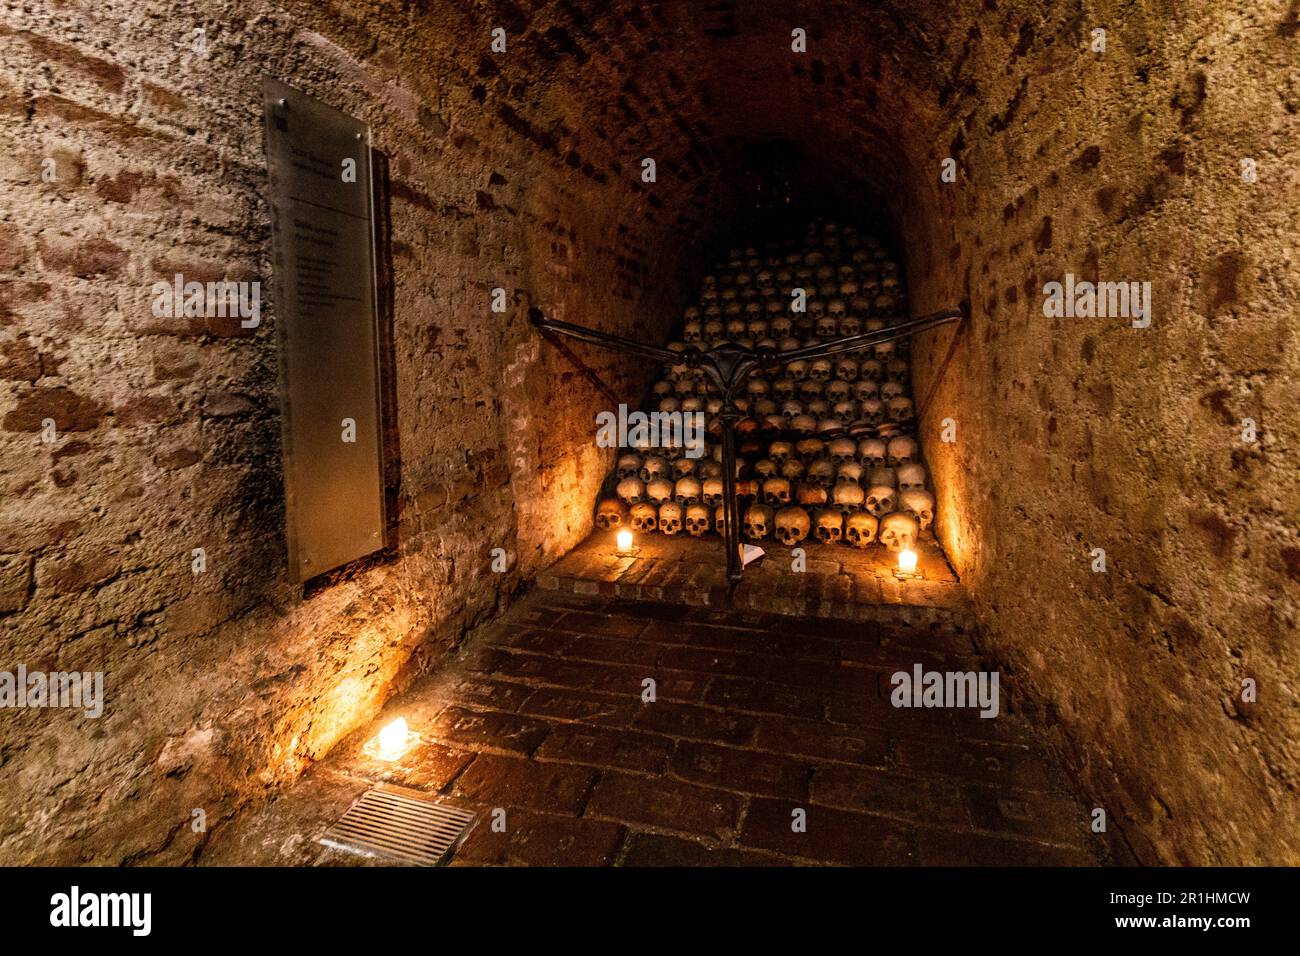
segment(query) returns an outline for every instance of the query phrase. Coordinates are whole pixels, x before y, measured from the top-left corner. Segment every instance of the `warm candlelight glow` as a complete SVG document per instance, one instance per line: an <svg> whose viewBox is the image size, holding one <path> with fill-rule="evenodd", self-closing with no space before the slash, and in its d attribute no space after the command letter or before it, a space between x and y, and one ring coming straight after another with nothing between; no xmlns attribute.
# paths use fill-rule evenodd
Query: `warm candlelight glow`
<svg viewBox="0 0 1300 956"><path fill-rule="evenodd" d="M377 736L366 744L365 752L376 759L387 761L396 761L406 753L416 735L412 734L405 719L399 717L382 728Z"/></svg>
<svg viewBox="0 0 1300 956"><path fill-rule="evenodd" d="M915 573L917 565L917 554L913 551L909 549L904 549L899 553L898 564L898 571L909 574Z"/></svg>
<svg viewBox="0 0 1300 956"><path fill-rule="evenodd" d="M633 535L631 530L625 529L617 532L616 539L618 552L631 552L633 545Z"/></svg>

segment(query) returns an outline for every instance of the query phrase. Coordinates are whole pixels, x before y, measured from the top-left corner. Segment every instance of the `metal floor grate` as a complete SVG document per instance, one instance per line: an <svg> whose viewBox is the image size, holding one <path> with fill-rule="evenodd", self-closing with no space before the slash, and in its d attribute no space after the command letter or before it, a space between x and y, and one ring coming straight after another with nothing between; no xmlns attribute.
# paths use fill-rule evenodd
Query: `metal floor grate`
<svg viewBox="0 0 1300 956"><path fill-rule="evenodd" d="M323 845L371 857L382 857L417 866L436 866L445 862L465 837L475 820L475 815L470 811L406 795L384 786L366 791L317 841Z"/></svg>

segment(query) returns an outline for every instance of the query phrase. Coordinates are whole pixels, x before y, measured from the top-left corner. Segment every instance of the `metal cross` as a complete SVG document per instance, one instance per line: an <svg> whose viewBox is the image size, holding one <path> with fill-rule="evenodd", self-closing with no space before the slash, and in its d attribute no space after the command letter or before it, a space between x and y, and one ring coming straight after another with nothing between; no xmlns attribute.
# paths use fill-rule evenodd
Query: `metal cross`
<svg viewBox="0 0 1300 956"><path fill-rule="evenodd" d="M859 351L879 344L909 337L913 334L961 319L962 311L955 309L944 310L878 330L831 340L787 351L768 348L756 349L725 342L704 351L690 344L681 352L648 345L574 324L546 318L535 306L530 311L530 321L540 329L560 333L589 343L659 361L699 368L721 393L723 405L718 417L721 422L724 496L724 543L727 561L727 578L734 587L742 578L739 506L736 495L737 482L735 425L743 416L733 400L752 373L797 360L808 360Z"/></svg>

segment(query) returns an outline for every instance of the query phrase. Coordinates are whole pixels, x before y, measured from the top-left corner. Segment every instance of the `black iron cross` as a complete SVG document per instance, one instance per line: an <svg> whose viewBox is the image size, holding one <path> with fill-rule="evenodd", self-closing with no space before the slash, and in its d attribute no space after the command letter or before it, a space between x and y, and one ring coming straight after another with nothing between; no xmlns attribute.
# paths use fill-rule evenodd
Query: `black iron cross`
<svg viewBox="0 0 1300 956"><path fill-rule="evenodd" d="M749 348L728 342L706 350L690 345L680 352L648 345L574 324L548 319L535 307L530 310L530 320L540 329L560 333L589 343L656 360L700 369L721 392L723 405L718 417L721 422L724 496L724 522L723 535L727 561L727 578L732 585L739 583L743 574L741 555L739 506L736 495L736 463L735 426L743 415L733 399L753 372L798 360L808 360L859 351L883 343L906 338L916 333L961 319L961 310L950 309L903 322L887 328L832 340L787 351Z"/></svg>

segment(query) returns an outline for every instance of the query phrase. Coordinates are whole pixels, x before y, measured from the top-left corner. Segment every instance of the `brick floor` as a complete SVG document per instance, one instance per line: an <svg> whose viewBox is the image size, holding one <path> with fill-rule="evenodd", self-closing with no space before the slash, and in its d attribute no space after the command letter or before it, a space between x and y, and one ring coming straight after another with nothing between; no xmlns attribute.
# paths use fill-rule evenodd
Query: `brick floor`
<svg viewBox="0 0 1300 956"><path fill-rule="evenodd" d="M475 635L453 662L389 705L373 725L346 741L280 798L218 830L200 858L201 864L356 865L366 861L316 844L316 838L364 788L378 782L403 786L479 812L479 823L453 858L453 865L679 866L969 864L1087 865L1108 862L1085 809L1031 727L1005 702L1000 717L985 720L967 711L894 709L888 701L889 674L921 661L927 669L968 670L981 668L968 633L943 619L907 624L787 617L762 612L537 591ZM405 716L422 741L398 763L383 764L363 755L364 742L397 714ZM504 811L505 830L489 825L495 810ZM654 700L647 699L646 679L654 679Z"/></svg>

